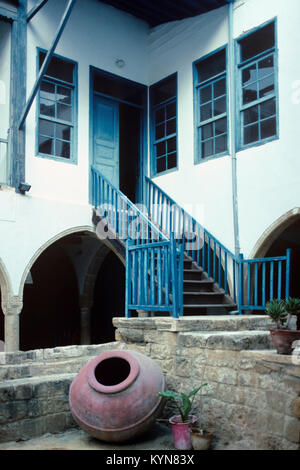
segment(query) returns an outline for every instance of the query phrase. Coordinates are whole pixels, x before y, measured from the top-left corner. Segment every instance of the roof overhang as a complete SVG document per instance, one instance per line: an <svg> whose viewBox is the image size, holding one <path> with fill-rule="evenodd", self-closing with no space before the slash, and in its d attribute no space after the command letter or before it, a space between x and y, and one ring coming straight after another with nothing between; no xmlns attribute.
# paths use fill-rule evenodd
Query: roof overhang
<svg viewBox="0 0 300 470"><path fill-rule="evenodd" d="M99 0L116 8L131 14L134 16L147 22L151 28L167 22L179 20L190 17L203 14L218 8L223 7L234 0Z"/></svg>

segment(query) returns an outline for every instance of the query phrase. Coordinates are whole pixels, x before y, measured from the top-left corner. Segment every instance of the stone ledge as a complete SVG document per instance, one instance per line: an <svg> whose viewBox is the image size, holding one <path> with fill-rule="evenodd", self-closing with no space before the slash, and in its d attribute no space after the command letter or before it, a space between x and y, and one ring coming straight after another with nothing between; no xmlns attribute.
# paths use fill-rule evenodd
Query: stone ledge
<svg viewBox="0 0 300 470"><path fill-rule="evenodd" d="M192 317L184 316L178 319L171 317L126 318L122 317L117 317L112 320L115 327L125 329L156 329L159 331L170 331L174 332L191 331L231 331L254 330L267 330L272 326L272 322L267 315L239 315L235 316L225 315L208 315L204 316L194 316Z"/></svg>
<svg viewBox="0 0 300 470"><path fill-rule="evenodd" d="M199 332L185 332L179 333L178 345L182 347L196 347L212 349L227 349L237 351L256 349L267 349L271 344L271 339L269 333L265 331L252 331L242 332L244 331L224 332L212 331L207 333Z"/></svg>

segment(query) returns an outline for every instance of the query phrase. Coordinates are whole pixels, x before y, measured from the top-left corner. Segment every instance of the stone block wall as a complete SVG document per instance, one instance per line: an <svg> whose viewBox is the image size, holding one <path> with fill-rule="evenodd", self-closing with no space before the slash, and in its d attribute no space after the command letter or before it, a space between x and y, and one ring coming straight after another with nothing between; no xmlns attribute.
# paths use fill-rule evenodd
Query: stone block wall
<svg viewBox="0 0 300 470"><path fill-rule="evenodd" d="M194 402L194 410L197 415L201 405L203 424L214 427L215 433L214 449L289 450L299 449L300 423L300 366L292 356L279 355L271 349L270 336L264 323L261 328L256 323L255 330L242 330L231 327L229 318L222 326L221 320L213 326L202 322L202 331L197 331L197 321L181 321L168 318L128 319L115 319L114 323L117 328L116 337L128 349L135 349L149 356L159 363L166 377L167 387L175 391L188 392L202 383L209 383L203 389L202 400L198 395ZM165 418L169 417L175 410L169 401L164 412Z"/></svg>

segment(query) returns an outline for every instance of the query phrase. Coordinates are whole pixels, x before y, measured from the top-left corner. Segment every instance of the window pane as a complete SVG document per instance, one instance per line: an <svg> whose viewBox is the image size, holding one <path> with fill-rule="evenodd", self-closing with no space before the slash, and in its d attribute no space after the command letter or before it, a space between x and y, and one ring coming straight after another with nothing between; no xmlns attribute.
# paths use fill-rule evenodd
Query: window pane
<svg viewBox="0 0 300 470"><path fill-rule="evenodd" d="M173 119L167 122L167 135L168 135L176 133L176 119Z"/></svg>
<svg viewBox="0 0 300 470"><path fill-rule="evenodd" d="M211 118L212 116L212 103L209 103L200 107L200 117L201 121L205 121Z"/></svg>
<svg viewBox="0 0 300 470"><path fill-rule="evenodd" d="M56 138L69 141L71 140L71 129L69 126L60 124L56 124Z"/></svg>
<svg viewBox="0 0 300 470"><path fill-rule="evenodd" d="M167 140L167 153L170 153L176 151L176 137L174 137L172 138Z"/></svg>
<svg viewBox="0 0 300 470"><path fill-rule="evenodd" d="M254 107L248 109L243 112L244 118L244 125L245 125L257 122L258 120L258 106L254 106Z"/></svg>
<svg viewBox="0 0 300 470"><path fill-rule="evenodd" d="M212 85L205 87L201 89L200 90L200 103L203 104L208 102L212 100Z"/></svg>
<svg viewBox="0 0 300 470"><path fill-rule="evenodd" d="M227 135L221 135L223 136L216 137L215 140L215 154L218 154L226 151L227 149Z"/></svg>
<svg viewBox="0 0 300 470"><path fill-rule="evenodd" d="M150 90L150 94L152 103L154 105L156 105L176 96L177 92L177 76L173 76L159 83L152 86Z"/></svg>
<svg viewBox="0 0 300 470"><path fill-rule="evenodd" d="M161 172L166 170L166 158L161 158L157 160L157 173Z"/></svg>
<svg viewBox="0 0 300 470"><path fill-rule="evenodd" d="M209 141L202 142L202 157L204 158L213 155L213 140L207 140Z"/></svg>
<svg viewBox="0 0 300 470"><path fill-rule="evenodd" d="M71 89L64 87L58 86L57 89L57 100L66 104L72 105L71 104Z"/></svg>
<svg viewBox="0 0 300 470"><path fill-rule="evenodd" d="M253 33L249 35L245 38L240 41L241 55L241 60L244 61L249 59L261 53L266 50L271 49L275 44L275 33L274 22L273 22Z"/></svg>
<svg viewBox="0 0 300 470"><path fill-rule="evenodd" d="M167 168L169 169L173 168L177 166L177 155L178 154L174 153L170 155L168 155Z"/></svg>
<svg viewBox="0 0 300 470"><path fill-rule="evenodd" d="M215 98L221 96L225 95L226 93L226 81L227 80L223 79L218 81L214 84L214 96Z"/></svg>
<svg viewBox="0 0 300 470"><path fill-rule="evenodd" d="M261 122L261 138L263 139L276 135L276 118L272 118Z"/></svg>
<svg viewBox="0 0 300 470"><path fill-rule="evenodd" d="M202 140L205 140L209 138L213 137L213 126L212 124L208 124L202 127Z"/></svg>
<svg viewBox="0 0 300 470"><path fill-rule="evenodd" d="M244 128L244 144L248 144L256 141L259 139L258 128L258 124L255 124L255 125Z"/></svg>
<svg viewBox="0 0 300 470"><path fill-rule="evenodd" d="M165 119L165 109L163 106L163 108L156 111L155 116L155 121L157 124L164 121Z"/></svg>
<svg viewBox="0 0 300 470"><path fill-rule="evenodd" d="M275 98L261 104L260 106L261 120L272 116L276 115L276 103Z"/></svg>
<svg viewBox="0 0 300 470"><path fill-rule="evenodd" d="M68 142L64 142L57 140L56 141L56 156L69 159L70 157L70 143Z"/></svg>
<svg viewBox="0 0 300 470"><path fill-rule="evenodd" d="M55 85L51 83L43 81L42 82L40 88L40 97L42 98L49 99L55 101Z"/></svg>
<svg viewBox="0 0 300 470"><path fill-rule="evenodd" d="M196 66L198 77L198 84L216 75L225 71L226 69L226 64L225 49L219 52L196 64Z"/></svg>
<svg viewBox="0 0 300 470"><path fill-rule="evenodd" d="M73 83L73 77L74 65L70 62L60 59L54 56L51 60L46 72L46 75L57 78L66 82ZM40 52L40 68L46 56L45 52Z"/></svg>
<svg viewBox="0 0 300 470"><path fill-rule="evenodd" d="M274 76L272 75L260 81L259 82L259 97L262 98L274 92Z"/></svg>
<svg viewBox="0 0 300 470"><path fill-rule="evenodd" d="M166 142L165 141L158 143L156 146L156 156L158 157L166 154Z"/></svg>
<svg viewBox="0 0 300 470"><path fill-rule="evenodd" d="M176 104L175 102L166 106L166 118L169 119L173 117L176 117Z"/></svg>
<svg viewBox="0 0 300 470"><path fill-rule="evenodd" d="M40 99L40 114L42 114L49 117L55 117L55 103L51 101L44 99Z"/></svg>
<svg viewBox="0 0 300 470"><path fill-rule="evenodd" d="M249 67L245 68L242 72L242 84L245 85L252 83L256 81L257 81L257 69L256 64L257 63L253 64Z"/></svg>
<svg viewBox="0 0 300 470"><path fill-rule="evenodd" d="M215 135L218 135L223 134L227 132L227 118L222 118L224 119L220 119L215 122Z"/></svg>
<svg viewBox="0 0 300 470"><path fill-rule="evenodd" d="M257 94L257 83L255 83L253 84L248 86L243 89L243 104L245 104L249 103L258 99Z"/></svg>
<svg viewBox="0 0 300 470"><path fill-rule="evenodd" d="M71 117L71 107L58 103L57 106L57 117L58 119L71 122L72 118Z"/></svg>
<svg viewBox="0 0 300 470"><path fill-rule="evenodd" d="M39 153L47 154L49 155L53 155L54 153L54 140L50 138L41 136L39 136Z"/></svg>
<svg viewBox="0 0 300 470"><path fill-rule="evenodd" d="M262 60L258 63L258 78L263 78L268 75L272 74L274 70L274 63L273 56L270 56Z"/></svg>
<svg viewBox="0 0 300 470"><path fill-rule="evenodd" d="M226 112L226 98L224 97L214 101L214 116L216 116L222 114Z"/></svg>
<svg viewBox="0 0 300 470"><path fill-rule="evenodd" d="M165 135L165 124L161 124L161 125L156 126L156 130L155 135L156 140L158 140L164 137Z"/></svg>
<svg viewBox="0 0 300 470"><path fill-rule="evenodd" d="M39 133L45 135L45 136L54 137L54 123L50 121L41 119L39 121Z"/></svg>

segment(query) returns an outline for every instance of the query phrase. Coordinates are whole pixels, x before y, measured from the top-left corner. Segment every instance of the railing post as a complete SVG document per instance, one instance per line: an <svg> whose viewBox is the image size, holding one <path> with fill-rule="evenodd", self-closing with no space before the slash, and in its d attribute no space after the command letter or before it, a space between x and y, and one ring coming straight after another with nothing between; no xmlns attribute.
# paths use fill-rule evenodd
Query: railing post
<svg viewBox="0 0 300 470"><path fill-rule="evenodd" d="M292 250L291 249L287 249L286 252L286 299L288 299L290 295L290 285L291 267L291 254Z"/></svg>
<svg viewBox="0 0 300 470"><path fill-rule="evenodd" d="M173 231L172 233L171 231L170 238L170 243L171 265L172 287L172 302L173 300L172 311L173 311L172 315L175 319L179 317L179 306L178 299L179 295L178 290L178 286L177 263L177 257L176 242Z"/></svg>
<svg viewBox="0 0 300 470"><path fill-rule="evenodd" d="M129 310L129 305L131 298L131 262L129 249L129 245L133 245L134 243L130 240L126 239L126 253L125 264L126 268L125 281L125 317L130 318L131 314Z"/></svg>
<svg viewBox="0 0 300 470"><path fill-rule="evenodd" d="M243 314L242 310L244 297L244 288L243 284L244 280L244 265L243 261L244 257L243 254L239 254L238 261L238 293L237 297L238 303L238 314Z"/></svg>

